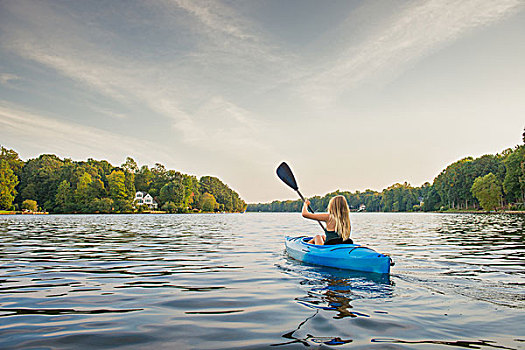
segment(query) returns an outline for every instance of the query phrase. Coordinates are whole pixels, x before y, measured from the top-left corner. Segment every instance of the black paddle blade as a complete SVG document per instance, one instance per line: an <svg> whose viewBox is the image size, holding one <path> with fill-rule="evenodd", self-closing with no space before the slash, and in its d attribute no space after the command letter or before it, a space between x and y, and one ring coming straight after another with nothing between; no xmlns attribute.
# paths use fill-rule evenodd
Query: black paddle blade
<svg viewBox="0 0 525 350"><path fill-rule="evenodd" d="M277 169L276 172L279 178L290 187L296 191L298 191L298 186L293 174L290 168L286 163L287 162L282 162Z"/></svg>

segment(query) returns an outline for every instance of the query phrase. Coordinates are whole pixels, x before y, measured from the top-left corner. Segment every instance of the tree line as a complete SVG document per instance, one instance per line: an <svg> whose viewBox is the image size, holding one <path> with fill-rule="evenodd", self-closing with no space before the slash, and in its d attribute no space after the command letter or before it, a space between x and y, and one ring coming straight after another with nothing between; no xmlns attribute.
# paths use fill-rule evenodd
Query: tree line
<svg viewBox="0 0 525 350"><path fill-rule="evenodd" d="M246 204L235 191L231 189L218 178L210 176L204 176L200 178L173 170L167 170L164 165L157 163L151 168L145 165L141 167L129 156L121 166L115 166L104 160L74 161L70 159L61 159L56 155L44 154L36 158L25 161L21 160L15 151L2 146L0 154L0 210L40 209L53 213L126 213L147 211L148 207L134 202L136 191L147 192L153 197L160 209L170 212L184 213L189 212L212 212L216 211L241 212L246 209Z"/></svg>
<svg viewBox="0 0 525 350"><path fill-rule="evenodd" d="M481 209L489 211L497 209L525 210L525 145L519 145L495 155L484 155L478 158L467 157L449 165L434 179L432 184L428 182L419 187L414 187L406 182L402 184L396 183L380 192L367 189L363 192L337 191L321 196L310 198L312 208L316 211L326 211L329 200L336 195L342 195L346 198L351 209L356 210L363 208L369 212L396 212L462 210L477 210ZM249 204L246 211L263 212L296 212L301 210L302 203L299 199L266 203ZM525 130L522 137L525 144Z"/></svg>

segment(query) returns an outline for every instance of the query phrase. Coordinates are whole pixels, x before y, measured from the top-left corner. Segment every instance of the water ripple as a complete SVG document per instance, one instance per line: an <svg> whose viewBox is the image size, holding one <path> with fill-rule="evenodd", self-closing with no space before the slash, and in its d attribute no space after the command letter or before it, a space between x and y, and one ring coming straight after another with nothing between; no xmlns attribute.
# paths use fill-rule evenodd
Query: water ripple
<svg viewBox="0 0 525 350"><path fill-rule="evenodd" d="M299 214L264 214L220 215L112 215L0 216L0 349L49 348L126 348L236 349L282 347L375 346L422 348L439 346L512 349L523 348L525 285L525 217L517 215L425 214L352 214L353 237L355 241L391 255L397 263L390 276L360 273L303 264L288 257L284 251L283 236L318 233L317 224L301 219Z"/></svg>

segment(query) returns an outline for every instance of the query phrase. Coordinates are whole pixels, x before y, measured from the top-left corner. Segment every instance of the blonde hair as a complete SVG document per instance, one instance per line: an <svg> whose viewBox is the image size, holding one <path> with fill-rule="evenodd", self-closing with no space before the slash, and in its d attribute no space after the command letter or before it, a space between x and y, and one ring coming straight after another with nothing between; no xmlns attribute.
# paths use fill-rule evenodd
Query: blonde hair
<svg viewBox="0 0 525 350"><path fill-rule="evenodd" d="M339 195L332 198L329 203L328 208L328 212L330 216L330 219L335 221L335 230L340 236L343 240L347 240L350 236L351 230L351 226L349 212L349 208L346 200L344 196Z"/></svg>

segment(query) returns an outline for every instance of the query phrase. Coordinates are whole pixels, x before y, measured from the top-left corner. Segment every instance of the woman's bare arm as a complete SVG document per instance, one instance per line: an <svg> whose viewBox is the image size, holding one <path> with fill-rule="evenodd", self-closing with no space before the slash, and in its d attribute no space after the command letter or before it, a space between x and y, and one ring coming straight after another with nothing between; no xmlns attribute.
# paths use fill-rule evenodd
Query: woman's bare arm
<svg viewBox="0 0 525 350"><path fill-rule="evenodd" d="M308 206L311 202L307 199L304 204L302 210L302 216L309 219L320 221L328 221L329 217L329 213L312 213L308 212Z"/></svg>

